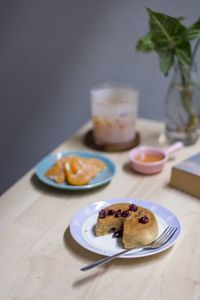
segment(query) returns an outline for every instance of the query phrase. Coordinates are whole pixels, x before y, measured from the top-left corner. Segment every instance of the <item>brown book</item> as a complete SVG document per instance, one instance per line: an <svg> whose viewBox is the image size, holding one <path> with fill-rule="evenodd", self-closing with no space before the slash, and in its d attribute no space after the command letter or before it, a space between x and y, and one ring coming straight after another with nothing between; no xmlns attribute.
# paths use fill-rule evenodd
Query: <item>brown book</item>
<svg viewBox="0 0 200 300"><path fill-rule="evenodd" d="M194 196L200 198L200 152L196 154L183 161L172 168L171 175L170 184L171 186L181 190Z"/></svg>

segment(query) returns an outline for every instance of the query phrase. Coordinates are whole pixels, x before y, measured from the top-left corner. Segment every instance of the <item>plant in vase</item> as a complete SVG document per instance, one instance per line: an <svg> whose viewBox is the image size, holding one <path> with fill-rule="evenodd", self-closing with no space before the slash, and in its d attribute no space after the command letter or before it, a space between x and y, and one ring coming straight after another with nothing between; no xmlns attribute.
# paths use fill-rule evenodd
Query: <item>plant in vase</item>
<svg viewBox="0 0 200 300"><path fill-rule="evenodd" d="M200 43L200 17L195 23L188 27L185 27L182 22L185 18L175 18L161 13L155 12L148 8L147 9L149 17L149 32L139 39L136 46L136 49L142 52L148 53L154 51L158 54L161 72L162 71L166 77L171 69L174 65L175 74L168 90L165 105L165 132L169 142L173 142L177 140L181 140L186 144L191 144L197 141L198 135L198 131L200 123L200 90L193 76L194 67L194 61L197 50Z"/></svg>

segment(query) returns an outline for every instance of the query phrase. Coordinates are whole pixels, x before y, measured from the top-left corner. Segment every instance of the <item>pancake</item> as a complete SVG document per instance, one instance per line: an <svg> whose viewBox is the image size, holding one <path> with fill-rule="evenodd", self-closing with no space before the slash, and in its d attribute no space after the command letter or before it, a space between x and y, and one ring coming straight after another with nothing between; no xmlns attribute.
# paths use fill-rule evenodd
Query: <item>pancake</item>
<svg viewBox="0 0 200 300"><path fill-rule="evenodd" d="M154 214L149 210L145 208L134 204L128 203L120 203L112 205L106 207L100 211L95 228L95 232L97 237L109 234L112 232L122 232L122 240L124 248L128 249L130 248L141 247L145 245L149 244L155 240L158 234L158 226L156 218Z"/></svg>

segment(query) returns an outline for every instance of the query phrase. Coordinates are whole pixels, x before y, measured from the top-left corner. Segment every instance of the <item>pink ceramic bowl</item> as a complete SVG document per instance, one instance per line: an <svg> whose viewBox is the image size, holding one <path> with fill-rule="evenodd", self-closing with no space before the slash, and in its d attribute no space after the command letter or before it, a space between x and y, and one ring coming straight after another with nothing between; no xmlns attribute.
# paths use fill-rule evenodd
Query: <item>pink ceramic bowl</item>
<svg viewBox="0 0 200 300"><path fill-rule="evenodd" d="M144 174L155 174L161 172L168 158L169 154L170 154L184 147L182 142L177 142L166 149L158 148L160 147L148 146L143 146L135 148L129 152L129 158L132 169L137 172Z"/></svg>

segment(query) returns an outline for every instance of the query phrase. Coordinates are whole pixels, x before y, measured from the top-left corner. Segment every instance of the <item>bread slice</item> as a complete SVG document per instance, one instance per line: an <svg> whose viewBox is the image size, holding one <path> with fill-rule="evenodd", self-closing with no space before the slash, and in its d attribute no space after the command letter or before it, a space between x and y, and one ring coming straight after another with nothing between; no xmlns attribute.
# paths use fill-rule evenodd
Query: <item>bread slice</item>
<svg viewBox="0 0 200 300"><path fill-rule="evenodd" d="M95 228L95 232L97 237L109 234L114 231L122 230L122 240L123 244L126 249L138 247L143 246L149 244L155 240L158 234L158 226L156 218L154 214L149 210L145 208L134 204L128 203L119 203L112 205L108 206L99 212L99 214Z"/></svg>

